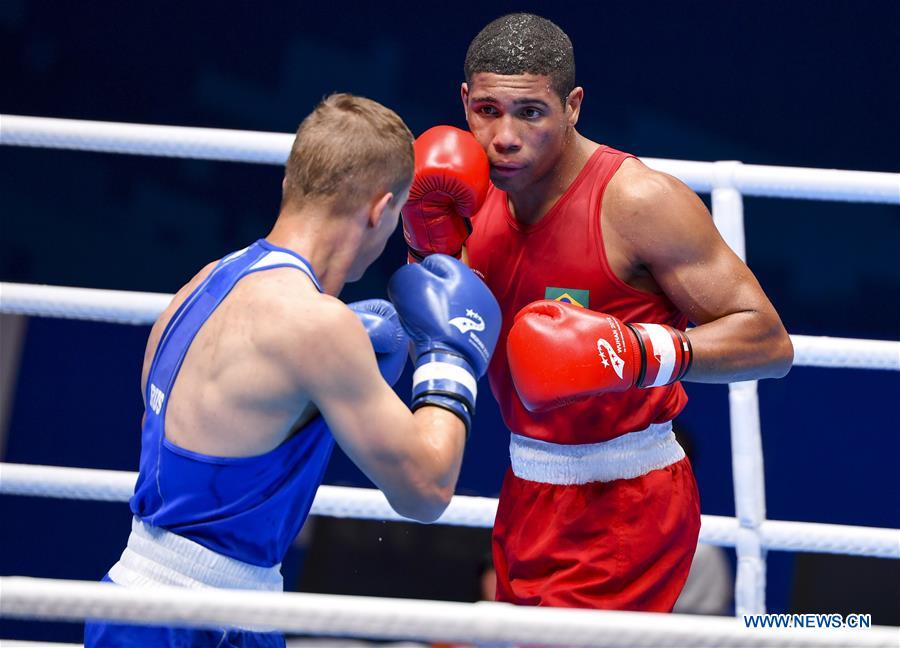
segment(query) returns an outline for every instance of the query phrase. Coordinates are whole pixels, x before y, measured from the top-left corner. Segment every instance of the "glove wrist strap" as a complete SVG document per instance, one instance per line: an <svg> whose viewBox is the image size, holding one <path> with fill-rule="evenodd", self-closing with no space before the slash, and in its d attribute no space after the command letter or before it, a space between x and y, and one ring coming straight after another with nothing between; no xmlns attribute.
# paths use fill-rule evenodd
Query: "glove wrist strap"
<svg viewBox="0 0 900 648"><path fill-rule="evenodd" d="M441 408L451 412L461 419L465 427L466 440L468 440L471 430L471 419L472 413L468 410L467 405L458 399L440 394L429 394L413 402L410 409L414 412L424 406L433 406Z"/></svg>
<svg viewBox="0 0 900 648"><path fill-rule="evenodd" d="M417 360L413 380L411 409L414 411L424 405L435 405L453 412L463 420L468 435L471 425L471 418L474 414L477 395L477 381L473 368L462 356L446 351L435 350L424 353Z"/></svg>
<svg viewBox="0 0 900 648"><path fill-rule="evenodd" d="M639 323L626 325L636 335L641 358L641 366L634 384L640 388L664 386L680 380L686 375L692 363L693 354L690 340L684 332L669 326L656 324Z"/></svg>

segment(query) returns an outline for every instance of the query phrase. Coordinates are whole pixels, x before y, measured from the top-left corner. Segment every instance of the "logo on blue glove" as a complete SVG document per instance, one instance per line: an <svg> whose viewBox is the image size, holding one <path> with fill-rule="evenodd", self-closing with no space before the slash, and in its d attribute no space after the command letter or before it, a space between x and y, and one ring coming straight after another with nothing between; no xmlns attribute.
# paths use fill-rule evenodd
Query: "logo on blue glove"
<svg viewBox="0 0 900 648"><path fill-rule="evenodd" d="M461 334L469 333L468 338L468 342L475 348L485 361L489 360L490 356L490 352L475 332L481 332L485 330L486 326L484 320L480 314L473 309L470 308L466 310L466 316L460 316L450 319L448 323L458 329Z"/></svg>
<svg viewBox="0 0 900 648"><path fill-rule="evenodd" d="M477 312L472 309L467 309L465 317L461 316L450 319L449 323L458 329L463 334L469 331L485 331L485 324L483 318Z"/></svg>
<svg viewBox="0 0 900 648"><path fill-rule="evenodd" d="M466 316L460 316L450 319L448 323L458 329L463 334L469 332L468 342L476 348L481 356L486 360L490 358L490 353L484 344L480 339L473 331L480 332L485 330L485 323L482 317L473 309L466 309Z"/></svg>

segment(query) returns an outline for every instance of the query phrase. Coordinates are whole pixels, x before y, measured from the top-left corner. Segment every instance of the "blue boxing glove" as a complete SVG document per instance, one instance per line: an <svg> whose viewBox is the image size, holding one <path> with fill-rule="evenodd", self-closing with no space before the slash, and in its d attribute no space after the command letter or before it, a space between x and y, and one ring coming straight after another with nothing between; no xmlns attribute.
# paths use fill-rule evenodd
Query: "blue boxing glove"
<svg viewBox="0 0 900 648"><path fill-rule="evenodd" d="M459 261L447 255L433 253L419 264L406 265L393 274L388 286L388 293L397 310L400 320L414 344L416 358L411 407L413 411L425 405L433 405L450 410L461 418L469 432L477 394L477 380L485 373L499 336L501 317L499 306L487 287L472 271Z"/></svg>
<svg viewBox="0 0 900 648"><path fill-rule="evenodd" d="M370 299L349 304L349 308L355 312L361 321L372 343L381 373L385 381L391 385L395 384L402 374L407 359L409 338L401 325L398 315L394 307L389 301L380 299Z"/></svg>

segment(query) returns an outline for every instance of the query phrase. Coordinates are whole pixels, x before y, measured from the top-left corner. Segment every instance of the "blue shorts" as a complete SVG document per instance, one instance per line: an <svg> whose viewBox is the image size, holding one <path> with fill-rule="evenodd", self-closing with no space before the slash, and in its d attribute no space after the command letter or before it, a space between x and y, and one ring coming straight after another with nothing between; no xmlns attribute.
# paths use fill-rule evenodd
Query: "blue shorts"
<svg viewBox="0 0 900 648"><path fill-rule="evenodd" d="M281 632L255 632L243 630L215 630L136 625L128 625L97 621L89 621L85 623L84 643L86 648L220 648L285 648L285 640ZM112 582L107 574L102 580L106 582Z"/></svg>

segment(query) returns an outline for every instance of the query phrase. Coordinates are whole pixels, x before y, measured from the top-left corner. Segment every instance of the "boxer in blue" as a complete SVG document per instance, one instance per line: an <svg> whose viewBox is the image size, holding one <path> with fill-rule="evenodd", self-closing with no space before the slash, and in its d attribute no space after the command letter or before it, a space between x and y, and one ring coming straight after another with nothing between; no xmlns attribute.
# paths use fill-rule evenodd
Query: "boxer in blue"
<svg viewBox="0 0 900 648"><path fill-rule="evenodd" d="M387 287L391 301L371 300L346 306L336 298L345 282L357 280L383 249L408 195L413 169L412 136L397 114L372 101L349 95L331 95L300 126L286 167L281 210L270 235L203 268L176 296L151 330L141 377L145 403L139 477L130 504L134 517L127 547L103 580L131 588L165 586L281 591L280 562L308 514L335 441L384 493L400 515L431 522L445 509L455 488L475 401L477 380L485 371L498 336L501 312L487 288L473 273L451 257L437 255L398 270ZM87 622L85 646L284 646L282 634L258 628L191 629ZM416 361L411 405L407 407L389 387L401 375L411 341Z"/></svg>

